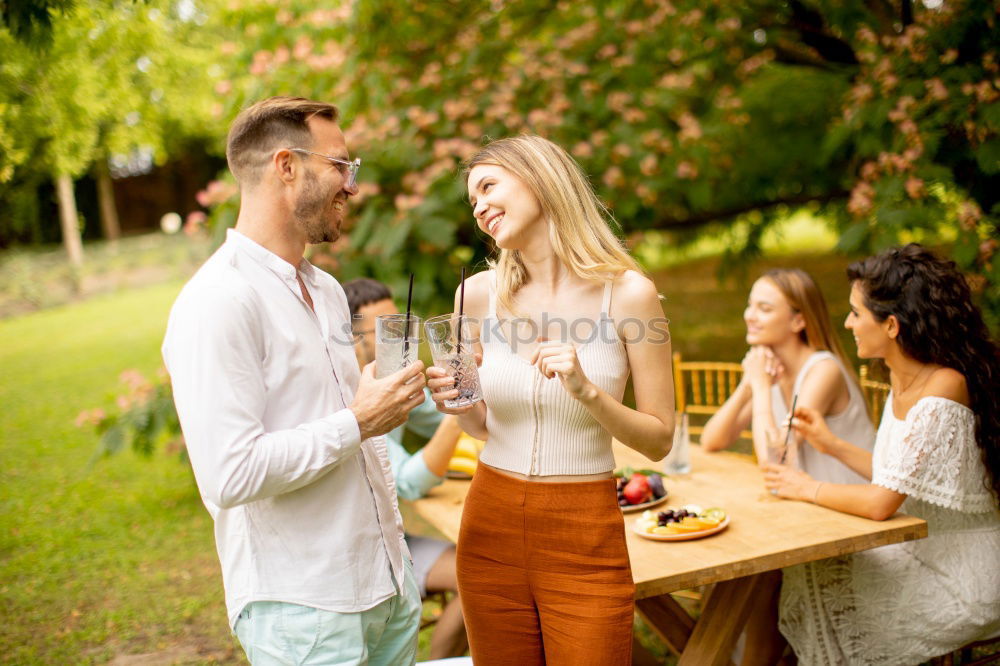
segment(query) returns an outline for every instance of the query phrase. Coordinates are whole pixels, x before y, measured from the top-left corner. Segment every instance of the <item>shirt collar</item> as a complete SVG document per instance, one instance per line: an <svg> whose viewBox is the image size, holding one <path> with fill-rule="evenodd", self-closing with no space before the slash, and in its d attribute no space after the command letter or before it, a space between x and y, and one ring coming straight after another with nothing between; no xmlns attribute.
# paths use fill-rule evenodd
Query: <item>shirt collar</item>
<svg viewBox="0 0 1000 666"><path fill-rule="evenodd" d="M297 268L271 251L231 227L227 232L227 243L232 243L239 249L286 281L297 282L297 275L301 272L304 280L308 281L310 285L315 286L316 282L315 269L309 262L302 258Z"/></svg>

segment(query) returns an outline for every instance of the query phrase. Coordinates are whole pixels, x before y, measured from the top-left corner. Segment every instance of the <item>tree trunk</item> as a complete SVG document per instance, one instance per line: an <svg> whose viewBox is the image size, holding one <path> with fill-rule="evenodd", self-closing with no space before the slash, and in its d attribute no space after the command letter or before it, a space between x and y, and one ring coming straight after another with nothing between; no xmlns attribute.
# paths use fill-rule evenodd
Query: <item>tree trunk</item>
<svg viewBox="0 0 1000 666"><path fill-rule="evenodd" d="M83 252L72 178L65 174L59 174L55 180L64 247L73 266L81 266L83 261Z"/></svg>
<svg viewBox="0 0 1000 666"><path fill-rule="evenodd" d="M121 230L114 195L113 183L106 159L100 156L95 165L95 174L100 213L100 220L103 234L105 238L111 241L117 241L121 235Z"/></svg>

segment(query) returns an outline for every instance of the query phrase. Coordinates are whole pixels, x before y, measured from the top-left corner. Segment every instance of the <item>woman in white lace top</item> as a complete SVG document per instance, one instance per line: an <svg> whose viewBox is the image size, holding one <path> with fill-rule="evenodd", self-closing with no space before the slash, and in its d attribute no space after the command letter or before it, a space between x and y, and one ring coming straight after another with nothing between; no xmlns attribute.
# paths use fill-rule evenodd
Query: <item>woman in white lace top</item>
<svg viewBox="0 0 1000 666"><path fill-rule="evenodd" d="M751 428L754 448L759 462L766 463L770 454L824 482L861 483L868 481L832 455L824 455L797 438L791 438L787 452L783 446L790 405L811 407L823 415L835 435L871 452L875 434L858 381L834 331L823 294L812 277L801 269L778 268L769 270L753 283L745 308L746 342L751 346L742 363L745 372L738 387L706 424L699 443L705 451L717 451L735 444L742 431ZM786 646L777 631L779 601L775 584L775 594L766 598L757 598L747 624L744 646L733 656L744 666L773 664Z"/></svg>
<svg viewBox="0 0 1000 666"><path fill-rule="evenodd" d="M861 486L820 482L802 472L778 465L766 467L766 483L779 495L882 521L900 510L928 521L928 538L786 569L781 595L780 627L802 664L916 664L974 641L1000 635L1000 369L1000 354L972 301L967 284L953 263L941 260L920 246L911 244L852 264L847 271L852 287L847 327L853 332L861 358L883 358L890 371L891 391L871 454L833 435L820 414L808 408L796 409L793 427L816 449L835 456L872 482Z"/></svg>

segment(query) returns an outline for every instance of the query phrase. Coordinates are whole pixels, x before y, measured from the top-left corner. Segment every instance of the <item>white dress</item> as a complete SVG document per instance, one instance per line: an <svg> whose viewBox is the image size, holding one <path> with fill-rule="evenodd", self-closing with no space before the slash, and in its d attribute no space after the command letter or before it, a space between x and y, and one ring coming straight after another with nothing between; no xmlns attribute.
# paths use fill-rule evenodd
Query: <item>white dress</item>
<svg viewBox="0 0 1000 666"><path fill-rule="evenodd" d="M1000 634L1000 512L995 499L985 485L987 476L974 435L974 414L968 407L943 398L927 397L916 402L903 421L894 417L890 393L877 436L873 457L873 484L908 495L900 511L927 520L929 537L785 569L780 604L780 628L804 666L849 664L912 665L954 650L967 643Z"/></svg>
<svg viewBox="0 0 1000 666"><path fill-rule="evenodd" d="M840 413L824 417L828 427L835 436L868 451L872 450L875 438L875 430L870 419L861 390L838 358L829 351L816 351L808 357L800 369L793 384L792 395L798 395L809 371L818 363L825 360L833 360L840 370L848 389L849 403ZM833 483L858 484L868 483L867 479L858 474L838 459L830 455L821 453L804 441L797 449L797 466L817 480ZM779 387L775 383L771 389L772 414L776 424L781 424L786 420L789 409Z"/></svg>

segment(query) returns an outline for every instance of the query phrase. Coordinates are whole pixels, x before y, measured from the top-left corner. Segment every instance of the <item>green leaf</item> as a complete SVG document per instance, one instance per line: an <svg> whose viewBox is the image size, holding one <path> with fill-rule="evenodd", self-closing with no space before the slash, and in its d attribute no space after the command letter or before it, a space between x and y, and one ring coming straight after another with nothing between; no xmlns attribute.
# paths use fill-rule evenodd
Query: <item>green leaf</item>
<svg viewBox="0 0 1000 666"><path fill-rule="evenodd" d="M963 231L956 240L953 249L953 255L957 264L961 267L968 268L974 265L978 254L979 240L975 232Z"/></svg>
<svg viewBox="0 0 1000 666"><path fill-rule="evenodd" d="M841 235L837 243L837 250L846 253L852 253L860 251L870 234L869 225L865 222L858 222L847 228Z"/></svg>
<svg viewBox="0 0 1000 666"><path fill-rule="evenodd" d="M425 241L439 248L446 248L452 246L455 241L455 223L447 218L436 216L422 217L416 224L414 228L414 235L417 239Z"/></svg>
<svg viewBox="0 0 1000 666"><path fill-rule="evenodd" d="M977 163L984 173L989 174L994 174L1000 172L1000 139L994 138L983 143L974 151Z"/></svg>
<svg viewBox="0 0 1000 666"><path fill-rule="evenodd" d="M119 422L104 432L99 441L99 453L105 455L110 455L119 452L123 447L125 443L125 433L123 428Z"/></svg>

